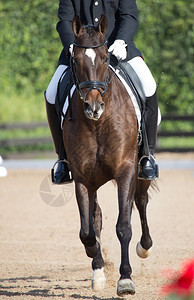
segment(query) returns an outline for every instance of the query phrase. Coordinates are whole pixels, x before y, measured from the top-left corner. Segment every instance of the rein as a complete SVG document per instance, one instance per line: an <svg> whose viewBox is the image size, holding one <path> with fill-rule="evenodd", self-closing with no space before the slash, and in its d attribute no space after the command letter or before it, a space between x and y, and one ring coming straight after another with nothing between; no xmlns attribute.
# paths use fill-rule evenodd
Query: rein
<svg viewBox="0 0 194 300"><path fill-rule="evenodd" d="M74 55L72 55L70 59L70 65L73 76L74 82L78 91L80 95L80 98L84 101L86 101L87 96L90 92L90 91L94 89L98 91L102 97L102 99L108 88L109 83L110 83L109 79L109 75L108 68L109 70L110 56L107 62L106 75L105 80L104 82L100 81L87 81L79 82L79 80L76 73L76 69ZM90 46L82 45L75 43L72 44L76 47L88 49L90 48L93 49L101 47L107 44L107 41L104 42L104 43L96 45ZM82 89L84 88L89 88L86 94L84 95L83 96Z"/></svg>

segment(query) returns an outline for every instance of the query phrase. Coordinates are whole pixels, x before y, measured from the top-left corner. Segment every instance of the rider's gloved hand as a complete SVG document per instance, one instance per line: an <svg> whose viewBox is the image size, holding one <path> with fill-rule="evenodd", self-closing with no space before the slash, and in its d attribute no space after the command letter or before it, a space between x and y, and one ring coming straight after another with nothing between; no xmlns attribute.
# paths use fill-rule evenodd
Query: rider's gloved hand
<svg viewBox="0 0 194 300"><path fill-rule="evenodd" d="M119 40L115 40L113 44L109 47L108 52L111 52L118 60L122 60L126 59L127 55L127 50L126 52L127 43L126 45L125 41L121 40L117 39Z"/></svg>

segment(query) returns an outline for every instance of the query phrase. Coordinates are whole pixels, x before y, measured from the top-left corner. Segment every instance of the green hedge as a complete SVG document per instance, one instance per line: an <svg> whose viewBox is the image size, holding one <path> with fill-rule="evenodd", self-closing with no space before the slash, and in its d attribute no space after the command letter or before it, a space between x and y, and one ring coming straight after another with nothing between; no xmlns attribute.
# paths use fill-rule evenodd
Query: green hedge
<svg viewBox="0 0 194 300"><path fill-rule="evenodd" d="M0 84L1 88L0 93L0 97L1 107L3 101L9 102L10 94L12 99L16 95L22 95L21 100L25 97L29 100L23 104L29 112L26 119L31 119L30 111L33 104L37 110L37 120L46 117L39 113L39 104L40 98L48 84L57 64L58 57L62 48L60 40L56 31L58 1L48 0L32 0L28 1L24 0L8 0L0 2L0 26L1 30L0 39ZM136 46L141 49L145 60L149 66L156 80L159 84L159 100L162 113L167 113L194 114L193 91L193 80L194 76L193 61L193 42L194 38L193 21L194 2L187 0L137 0L140 25L136 37ZM9 107L13 106L13 101L8 105L4 105L6 111L0 111L0 120L6 119L5 114L9 115ZM12 121L18 118L17 113L12 113ZM36 101L30 101L31 97L36 99Z"/></svg>
<svg viewBox="0 0 194 300"><path fill-rule="evenodd" d="M150 67L155 77L159 84L159 96L160 106L163 113L188 114L194 114L194 103L193 99L194 83L194 21L193 16L194 6L194 2L189 0L150 0L138 1L140 27L137 36L136 44L142 49L146 61Z"/></svg>

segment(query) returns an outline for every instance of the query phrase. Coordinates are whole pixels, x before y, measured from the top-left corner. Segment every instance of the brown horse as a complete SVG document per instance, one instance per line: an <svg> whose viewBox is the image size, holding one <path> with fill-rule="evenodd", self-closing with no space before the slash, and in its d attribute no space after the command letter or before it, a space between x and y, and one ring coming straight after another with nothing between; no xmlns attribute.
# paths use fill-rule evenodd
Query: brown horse
<svg viewBox="0 0 194 300"><path fill-rule="evenodd" d="M147 257L148 251L152 244L146 217L146 208L148 201L147 191L151 182L137 179L138 148L137 143L137 120L134 108L130 98L125 88L109 66L109 56L105 39L105 35L107 27L107 17L102 16L98 26L82 26L79 16L73 19L73 31L75 40L71 62L71 66L76 87L72 100L72 120L63 122L64 143L68 158L69 164L75 183L76 194L81 220L80 238L85 247L86 254L93 259L92 264L93 272L92 285L94 289L101 289L105 287L104 264L102 256L100 242L100 235L102 227L102 215L97 199L97 189L110 180L115 180L118 187L119 215L116 227L116 232L121 245L121 253L120 278L117 284L117 295L134 294L135 290L131 277L132 270L129 261L128 249L132 234L131 225L131 213L134 200L139 211L142 227L142 237L137 246L137 254L141 257Z"/></svg>

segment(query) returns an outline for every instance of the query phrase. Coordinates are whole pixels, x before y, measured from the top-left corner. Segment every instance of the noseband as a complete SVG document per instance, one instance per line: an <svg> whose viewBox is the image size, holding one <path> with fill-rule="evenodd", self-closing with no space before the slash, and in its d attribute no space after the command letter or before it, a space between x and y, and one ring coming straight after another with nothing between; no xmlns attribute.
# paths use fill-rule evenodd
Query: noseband
<svg viewBox="0 0 194 300"><path fill-rule="evenodd" d="M74 56L73 54L70 59L70 65L74 81L74 82L82 100L86 101L87 96L90 92L90 91L94 89L98 91L100 93L101 97L103 97L107 90L109 83L109 75L108 71L110 59L110 56L107 62L106 75L105 80L104 82L98 81L87 81L79 82L76 72L76 68ZM90 46L86 46L75 43L73 45L76 47L88 49L93 49L101 47L107 44L107 41L104 42L104 43L97 45ZM86 94L84 96L82 93L82 89L84 88L88 88L88 90Z"/></svg>

